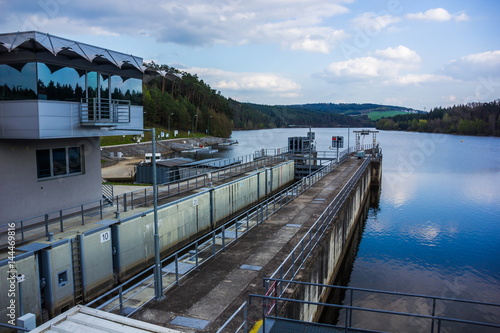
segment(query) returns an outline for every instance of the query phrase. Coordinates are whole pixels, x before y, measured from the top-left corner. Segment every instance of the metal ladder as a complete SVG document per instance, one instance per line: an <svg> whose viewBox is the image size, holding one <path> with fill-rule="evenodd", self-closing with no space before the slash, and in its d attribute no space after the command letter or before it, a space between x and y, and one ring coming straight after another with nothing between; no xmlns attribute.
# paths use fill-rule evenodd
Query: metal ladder
<svg viewBox="0 0 500 333"><path fill-rule="evenodd" d="M72 245L72 257L73 271L74 293L74 297L75 305L82 304L84 300L83 295L82 275L81 266L80 243L78 236L71 241Z"/></svg>

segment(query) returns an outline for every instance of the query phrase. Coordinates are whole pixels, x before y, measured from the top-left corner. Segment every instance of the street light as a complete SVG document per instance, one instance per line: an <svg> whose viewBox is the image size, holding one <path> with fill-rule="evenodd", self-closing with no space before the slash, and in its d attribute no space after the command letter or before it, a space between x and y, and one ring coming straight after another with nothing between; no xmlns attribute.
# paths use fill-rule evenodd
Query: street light
<svg viewBox="0 0 500 333"><path fill-rule="evenodd" d="M169 138L171 138L170 136L171 128L170 123L171 125L170 119L171 121L171 116L175 114L174 113L170 113L172 114L169 114L168 119L168 128Z"/></svg>
<svg viewBox="0 0 500 333"><path fill-rule="evenodd" d="M157 181L156 158L156 133L155 128L147 129L131 129L127 128L123 129L115 128L111 128L107 130L139 131L142 132L151 132L152 138L152 149L153 189L153 202L154 224L154 256L155 260L154 269L154 279L155 299L158 301L162 299L163 295L161 263L159 233L158 210L158 200Z"/></svg>

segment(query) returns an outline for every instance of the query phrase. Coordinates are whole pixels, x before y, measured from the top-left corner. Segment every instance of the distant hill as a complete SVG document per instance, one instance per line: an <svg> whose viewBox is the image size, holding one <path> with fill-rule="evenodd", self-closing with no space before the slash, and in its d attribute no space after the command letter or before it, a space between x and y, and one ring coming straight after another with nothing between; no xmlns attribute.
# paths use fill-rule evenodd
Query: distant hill
<svg viewBox="0 0 500 333"><path fill-rule="evenodd" d="M393 117L382 119L377 122L377 128L384 130L413 131L423 132L468 135L500 136L500 100L495 100L491 102L478 103L479 102L462 105L455 105L451 107L443 108L442 107L436 108L425 114L413 114L397 115Z"/></svg>
<svg viewBox="0 0 500 333"><path fill-rule="evenodd" d="M361 126L375 126L375 121L385 117L390 117L398 114L417 113L421 111L419 111L403 107L364 103L366 104L344 103L339 104L331 103L322 103L295 105L276 105L272 106L232 101L231 106L233 110L234 119L234 127L237 129L255 129L264 128L285 127L291 124L300 125L308 125L316 127L332 127L340 125Z"/></svg>
<svg viewBox="0 0 500 333"><path fill-rule="evenodd" d="M144 65L170 74L166 77L151 76L144 80L143 89L144 119L146 126L155 126L159 128L170 128L186 132L197 132L222 137L229 137L233 129L258 129L284 127L291 125L298 125L320 127L334 127L340 125L349 125L353 127L374 127L377 120L400 114L415 113L419 111L402 107L367 103L363 104L345 103L336 104L332 103L322 103L295 105L265 105L249 103L244 103L222 96L220 92L213 89L195 74L183 72L167 65L160 65L153 63Z"/></svg>
<svg viewBox="0 0 500 333"><path fill-rule="evenodd" d="M405 113L410 112L416 112L416 110L411 109L403 107L387 105L383 105L367 103L360 104L354 103L341 103L337 104L333 103L316 103L314 104L290 105L286 106L287 108L299 110L304 110L316 112L327 112L344 114L349 115L357 115L368 114L372 112L382 112L397 111Z"/></svg>

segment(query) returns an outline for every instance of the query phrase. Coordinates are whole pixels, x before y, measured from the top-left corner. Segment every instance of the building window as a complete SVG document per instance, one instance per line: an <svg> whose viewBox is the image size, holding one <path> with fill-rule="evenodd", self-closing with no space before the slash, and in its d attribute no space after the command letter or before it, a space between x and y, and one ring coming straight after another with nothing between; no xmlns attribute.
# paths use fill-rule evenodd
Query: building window
<svg viewBox="0 0 500 333"><path fill-rule="evenodd" d="M59 148L41 149L36 151L37 167L37 177L41 179L62 176L76 174L81 174L83 169L82 166L83 162L82 147L66 147L64 148Z"/></svg>
<svg viewBox="0 0 500 333"><path fill-rule="evenodd" d="M104 73L38 62L0 64L0 100L24 100L31 99L67 101L80 102L82 98L95 98L121 100L129 100L132 105L143 105L142 96L142 79Z"/></svg>

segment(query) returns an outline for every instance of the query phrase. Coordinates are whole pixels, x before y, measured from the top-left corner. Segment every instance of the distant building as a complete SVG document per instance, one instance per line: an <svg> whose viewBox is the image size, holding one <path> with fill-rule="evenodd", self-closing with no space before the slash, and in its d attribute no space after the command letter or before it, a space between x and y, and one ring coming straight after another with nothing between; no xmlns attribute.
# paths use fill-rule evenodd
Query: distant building
<svg viewBox="0 0 500 333"><path fill-rule="evenodd" d="M126 129L143 128L142 81L144 70L141 58L38 32L0 33L0 182L1 186L0 203L0 225L6 223L102 199L101 181L100 136L138 134ZM125 129L118 131L109 131L113 128Z"/></svg>

